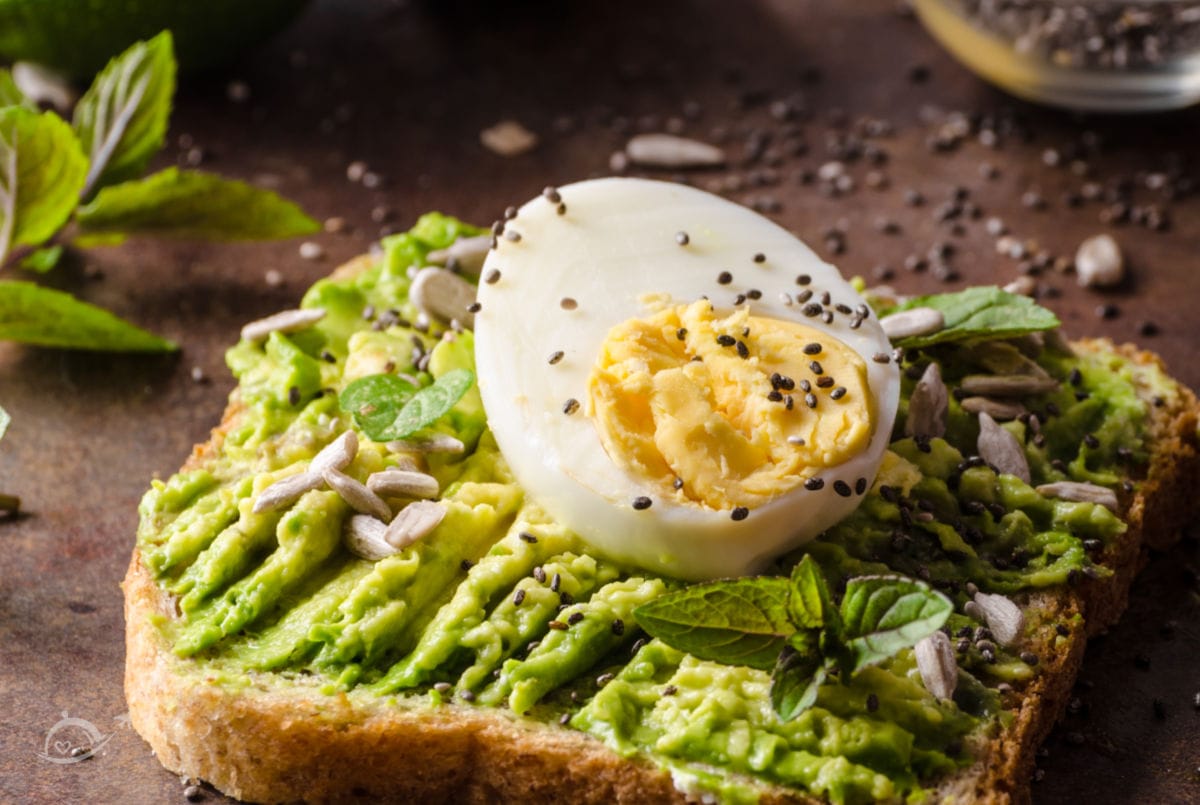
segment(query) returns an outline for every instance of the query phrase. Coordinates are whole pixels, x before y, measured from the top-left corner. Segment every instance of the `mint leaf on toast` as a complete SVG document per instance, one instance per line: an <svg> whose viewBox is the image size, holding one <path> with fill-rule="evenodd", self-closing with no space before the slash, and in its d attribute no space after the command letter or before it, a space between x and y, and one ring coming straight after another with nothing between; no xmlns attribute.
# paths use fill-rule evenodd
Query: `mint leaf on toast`
<svg viewBox="0 0 1200 805"><path fill-rule="evenodd" d="M815 638L809 637L813 645L809 651L797 650L794 640L780 654L772 672L770 693L773 708L783 721L790 721L815 703L820 686L827 676L822 655L817 648Z"/></svg>
<svg viewBox="0 0 1200 805"><path fill-rule="evenodd" d="M935 333L896 339L895 346L912 349L979 338L994 339L1005 339L1058 327L1061 323L1052 312L1038 305L1028 297L1009 293L993 285L968 288L959 292L915 297L883 313L888 314L916 308L933 308L944 315L944 327Z"/></svg>
<svg viewBox="0 0 1200 805"><path fill-rule="evenodd" d="M634 613L639 624L648 634L699 658L734 665L744 665L763 670L772 670L787 640L796 630L788 617L787 602L791 587L787 579L770 577L735 579L697 585L663 596L636 609Z"/></svg>
<svg viewBox="0 0 1200 805"><path fill-rule="evenodd" d="M320 227L296 205L269 191L207 173L170 168L140 180L126 182L102 189L93 200L80 208L76 219L85 235L135 235L227 241L289 238L314 232Z"/></svg>
<svg viewBox="0 0 1200 805"><path fill-rule="evenodd" d="M865 576L849 580L841 605L845 644L852 654L854 672L889 658L900 650L911 646L941 627L953 611L952 601L922 582L897 576Z"/></svg>

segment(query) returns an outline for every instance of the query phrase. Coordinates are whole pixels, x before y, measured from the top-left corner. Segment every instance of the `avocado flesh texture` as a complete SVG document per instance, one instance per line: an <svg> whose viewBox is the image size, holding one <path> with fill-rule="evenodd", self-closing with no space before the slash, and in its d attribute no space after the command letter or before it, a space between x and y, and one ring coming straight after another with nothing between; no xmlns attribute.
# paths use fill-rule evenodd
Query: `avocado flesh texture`
<svg viewBox="0 0 1200 805"><path fill-rule="evenodd" d="M850 681L824 685L815 707L785 725L770 711L768 675L754 669L698 661L639 634L632 609L680 585L588 554L586 546L522 495L491 438L477 393L471 392L434 428L457 436L469 447L463 456L430 455L428 470L439 479L450 514L431 536L378 563L352 557L338 541L348 507L331 491L310 491L288 510L257 516L249 510L255 495L275 479L297 471L352 422L336 405L336 394L355 375L390 361L410 374L413 337L432 349L431 374L474 366L470 332L446 341L401 325L376 331L361 313L369 305L413 322L405 268L475 230L444 216L428 215L409 233L390 238L378 264L355 277L317 282L302 304L326 308L327 317L308 331L232 347L227 361L241 383L233 398L239 404L220 450L197 468L155 484L142 503L138 545L165 590L181 596L181 618L161 626L177 654L194 658L219 680L238 686L254 671L279 671L282 684L297 673L323 680L324 689L374 697L413 695L441 700L444 682L482 706L508 707L522 716L585 730L622 754L647 756L672 772L678 785L731 801L756 800L760 781L796 787L839 803L921 797L924 786L971 761L964 742L1006 718L993 686L1031 678L1037 671L1002 649L990 662L973 649L960 657L962 680L954 702L936 702L921 686L910 650ZM881 571L926 578L962 604L968 580L991 592L1011 593L1062 584L1075 572L1107 573L1089 561L1083 540L1107 542L1124 530L1124 523L1100 506L1047 499L1016 478L963 462L974 450L975 420L952 401L947 436L922 445L901 437L912 380L906 384L894 441L875 487L854 514L806 547L832 581ZM1035 483L1069 479L1114 484L1140 459L1145 412L1134 381L1172 395L1174 385L1154 369L1135 367L1112 353L1077 357L1045 349L1038 361L1058 379L1079 369L1080 382L1026 403L1060 411L1042 424L1043 446L1028 449ZM953 347L936 353L949 382L981 368L972 349ZM360 453L347 472L360 480L395 461L362 435ZM903 491L935 516L924 523L879 493L881 483ZM949 622L952 633L978 625L957 614ZM567 631L547 627L550 620L571 621ZM1098 448L1083 443L1088 432L1100 439ZM799 554L779 560L782 572Z"/></svg>

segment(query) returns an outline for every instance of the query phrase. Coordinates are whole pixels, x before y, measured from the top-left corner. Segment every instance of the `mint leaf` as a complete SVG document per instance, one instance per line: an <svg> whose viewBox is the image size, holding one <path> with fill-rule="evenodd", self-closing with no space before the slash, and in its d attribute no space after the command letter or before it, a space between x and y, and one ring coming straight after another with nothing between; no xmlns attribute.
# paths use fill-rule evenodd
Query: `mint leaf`
<svg viewBox="0 0 1200 805"><path fill-rule="evenodd" d="M11 106L21 106L31 109L36 109L35 105L23 94L17 86L9 70L0 68L0 108Z"/></svg>
<svg viewBox="0 0 1200 805"><path fill-rule="evenodd" d="M895 576L866 576L853 579L848 583L841 605L845 645L853 657L853 671L875 664L912 645L941 627L953 611L953 605L949 599L919 581Z"/></svg>
<svg viewBox="0 0 1200 805"><path fill-rule="evenodd" d="M107 187L77 213L77 221L82 231L88 234L130 235L217 240L245 240L287 238L315 232L319 225L294 204L269 191L207 173L169 168L144 179Z"/></svg>
<svg viewBox="0 0 1200 805"><path fill-rule="evenodd" d="M43 274L48 272L57 266L64 252L64 248L60 243L52 246L39 249L25 256L19 261L18 266L22 269L36 273Z"/></svg>
<svg viewBox="0 0 1200 805"><path fill-rule="evenodd" d="M441 376L430 386L421 389L412 396L399 412L377 441L404 438L433 423L449 412L474 384L475 376L472 371L465 369L455 369Z"/></svg>
<svg viewBox="0 0 1200 805"><path fill-rule="evenodd" d="M3 407L0 407L0 439L2 439L11 421L11 417Z"/></svg>
<svg viewBox="0 0 1200 805"><path fill-rule="evenodd" d="M358 427L373 441L386 441L384 434L403 408L420 388L395 375L379 374L362 377L349 384L339 397L339 404L342 411L352 414Z"/></svg>
<svg viewBox="0 0 1200 805"><path fill-rule="evenodd" d="M800 629L818 628L825 627L830 617L837 618L837 611L832 605L828 589L822 572L819 566L810 555L805 555L793 570L791 577L791 590L788 603L790 617L795 626Z"/></svg>
<svg viewBox="0 0 1200 805"><path fill-rule="evenodd" d="M10 251L17 246L41 244L58 231L74 209L87 169L86 161L69 126L52 112L38 114L22 107L8 107L0 110L0 266L4 263Z"/></svg>
<svg viewBox="0 0 1200 805"><path fill-rule="evenodd" d="M76 106L73 119L74 128L91 163L82 196L88 197L99 187L139 176L151 159L162 147L166 134L175 84L176 67L171 34L166 30L148 41L136 43L108 63Z"/></svg>
<svg viewBox="0 0 1200 805"><path fill-rule="evenodd" d="M945 322L943 329L932 334L899 339L893 343L903 348L922 348L936 344L956 342L977 338L1005 339L1058 327L1060 322L1054 314L1027 297L1009 293L995 286L981 286L954 293L931 295L913 298L887 312L892 313L916 307L930 307L942 312Z"/></svg>
<svg viewBox="0 0 1200 805"><path fill-rule="evenodd" d="M639 606L634 612L636 620L647 633L673 647L701 659L768 670L772 669L781 650L795 630L788 617L787 604L790 586L787 579L775 577L756 577L726 580L692 586Z"/></svg>
<svg viewBox="0 0 1200 805"><path fill-rule="evenodd" d="M0 281L0 340L11 340L35 345L101 351L156 352L175 351L176 345L124 321L104 310L76 299L68 294L26 282Z"/></svg>
<svg viewBox="0 0 1200 805"><path fill-rule="evenodd" d="M811 652L798 651L790 645L782 650L772 672L770 693L773 708L784 722L790 721L813 705L816 701L820 684L828 677L823 658L815 646Z"/></svg>

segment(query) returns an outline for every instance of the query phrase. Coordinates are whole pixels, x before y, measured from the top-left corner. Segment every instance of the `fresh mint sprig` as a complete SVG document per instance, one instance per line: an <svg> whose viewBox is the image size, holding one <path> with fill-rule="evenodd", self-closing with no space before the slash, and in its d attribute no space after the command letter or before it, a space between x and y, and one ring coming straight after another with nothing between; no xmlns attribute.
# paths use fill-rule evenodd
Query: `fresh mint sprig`
<svg viewBox="0 0 1200 805"><path fill-rule="evenodd" d="M918 349L938 344L964 341L978 338L1005 339L1058 327L1061 322L1052 312L1038 305L1028 297L1010 293L992 285L969 288L959 292L916 297L880 313L884 315L918 307L928 307L940 311L945 319L943 328L931 334L898 339L893 345L907 349Z"/></svg>
<svg viewBox="0 0 1200 805"><path fill-rule="evenodd" d="M176 65L170 32L136 43L109 63L76 105L70 126L53 111L40 112L21 93L8 72L0 69L0 268L15 266L40 274L54 269L66 246L119 242L127 236L140 236L234 240L288 238L317 231L319 225L296 206L269 191L207 173L168 168L143 179L139 178L165 141L175 86ZM178 346L64 293L28 283L0 281L0 339L67 348L112 351L174 351Z"/></svg>
<svg viewBox="0 0 1200 805"><path fill-rule="evenodd" d="M805 556L788 579L780 577L756 577L725 580L691 586L638 607L633 613L641 627L653 637L701 659L771 671L771 703L782 720L791 720L815 703L820 685L836 674L843 682L868 666L878 664L940 629L954 609L950 600L921 582L897 576L866 576L849 580L839 606L835 606L820 568L810 556Z"/></svg>
<svg viewBox="0 0 1200 805"><path fill-rule="evenodd" d="M360 378L348 385L339 398L340 409L351 414L359 428L371 439L378 442L403 439L434 423L451 410L475 383L475 374L468 369L454 369L440 376L429 386L419 387L395 375L373 375Z"/></svg>

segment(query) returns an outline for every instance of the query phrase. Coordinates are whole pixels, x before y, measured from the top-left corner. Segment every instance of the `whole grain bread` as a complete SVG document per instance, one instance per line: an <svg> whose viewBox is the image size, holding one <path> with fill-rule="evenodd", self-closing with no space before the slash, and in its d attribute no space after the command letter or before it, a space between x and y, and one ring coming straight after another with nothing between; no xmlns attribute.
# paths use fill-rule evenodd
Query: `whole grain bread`
<svg viewBox="0 0 1200 805"><path fill-rule="evenodd" d="M329 695L321 690L324 679L259 672L235 682L224 680L202 662L175 656L155 622L176 617L174 603L158 586L135 549L124 584L127 649L125 684L131 721L165 767L182 775L204 779L231 796L255 802L307 801L498 802L654 803L687 801L668 773L644 759L623 757L585 733L516 717L509 710L434 703L421 695L382 697L356 690ZM1138 389L1151 407L1147 441L1151 457L1134 491L1121 493L1121 513L1130 528L1107 548L1102 561L1114 574L1021 598L1032 627L1022 648L1042 658L1035 679L1007 695L1005 703L1016 715L1009 725L973 748L978 762L937 786L934 797L941 802L1027 803L1036 749L1061 714L1083 658L1087 638L1112 626L1126 606L1129 589L1149 547L1168 547L1197 508L1196 488L1200 488L1200 404L1186 387L1168 399L1156 398L1152 387ZM185 467L198 466L217 450L240 409L235 397L208 443L197 446ZM765 803L815 801L795 791L772 787L762 796ZM1157 356L1126 345L1116 349L1136 366L1160 365ZM1113 349L1107 341L1077 341L1077 351ZM360 259L338 270L343 275L362 270L368 263ZM1070 625L1066 636L1055 629L1058 624Z"/></svg>

